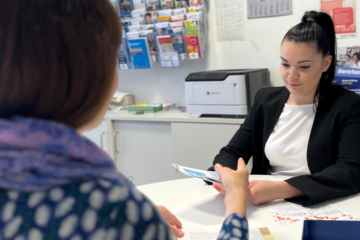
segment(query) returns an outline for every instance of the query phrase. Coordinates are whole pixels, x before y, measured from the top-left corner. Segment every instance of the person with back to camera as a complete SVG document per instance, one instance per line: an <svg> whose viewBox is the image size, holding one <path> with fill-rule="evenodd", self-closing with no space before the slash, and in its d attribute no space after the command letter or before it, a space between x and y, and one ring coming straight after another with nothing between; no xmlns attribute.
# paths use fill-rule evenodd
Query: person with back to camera
<svg viewBox="0 0 360 240"><path fill-rule="evenodd" d="M360 68L360 60L359 62L360 58L360 52L357 52L353 54L353 65L350 67L355 68Z"/></svg>
<svg viewBox="0 0 360 240"><path fill-rule="evenodd" d="M97 239L111 240L116 239L126 240L131 239L173 239L174 235L181 238L184 234L180 229L182 223L163 206L156 207L121 174L117 171L113 160L99 148L80 134L96 127L101 123L118 83L118 73L116 67L116 60L121 41L121 28L119 18L112 5L108 0L34 0L30 1L16 0L2 0L0 4L0 159L1 166L0 177L0 239L31 240L63 239L74 240ZM236 239L246 239L246 196L248 184L246 167L240 160L237 172L217 165L216 169L222 177L224 186L231 198L225 198L227 220L222 227L221 236L235 236L233 230L242 235ZM234 222L244 221L241 228L234 226Z"/></svg>
<svg viewBox="0 0 360 240"><path fill-rule="evenodd" d="M214 165L218 164L236 170L236 160L241 157L247 163L252 156L253 162L252 174L288 175L292 177L284 181L250 181L249 186L249 202L257 205L278 199L282 199L306 206L329 199L358 193L360 189L360 97L353 92L332 84L335 73L335 53L336 41L333 20L325 13L312 11L305 13L300 23L289 30L283 39L281 46L281 62L280 71L285 86L264 88L257 92L251 111L228 145L221 149L219 154L214 158ZM227 194L226 190L219 184L214 184L215 189L223 194Z"/></svg>

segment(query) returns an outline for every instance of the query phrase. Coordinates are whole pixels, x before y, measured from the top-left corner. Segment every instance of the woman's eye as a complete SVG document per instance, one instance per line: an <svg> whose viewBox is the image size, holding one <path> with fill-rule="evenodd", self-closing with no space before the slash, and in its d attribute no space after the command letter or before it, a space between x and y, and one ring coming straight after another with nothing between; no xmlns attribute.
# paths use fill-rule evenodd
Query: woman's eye
<svg viewBox="0 0 360 240"><path fill-rule="evenodd" d="M307 69L311 66L302 66L299 68L303 69Z"/></svg>
<svg viewBox="0 0 360 240"><path fill-rule="evenodd" d="M285 67L289 67L291 65L283 63L282 65Z"/></svg>

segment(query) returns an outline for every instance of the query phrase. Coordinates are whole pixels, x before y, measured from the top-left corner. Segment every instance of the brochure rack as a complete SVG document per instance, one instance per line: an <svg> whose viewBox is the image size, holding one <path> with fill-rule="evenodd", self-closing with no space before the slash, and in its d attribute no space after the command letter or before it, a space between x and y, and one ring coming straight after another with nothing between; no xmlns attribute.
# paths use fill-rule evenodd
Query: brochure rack
<svg viewBox="0 0 360 240"><path fill-rule="evenodd" d="M199 59L204 57L204 51L207 40L207 20L208 18L205 0L112 0L120 15L123 28L123 46L119 53L118 66L118 70L153 68L155 62L159 62L160 66L166 68L181 67L183 61Z"/></svg>

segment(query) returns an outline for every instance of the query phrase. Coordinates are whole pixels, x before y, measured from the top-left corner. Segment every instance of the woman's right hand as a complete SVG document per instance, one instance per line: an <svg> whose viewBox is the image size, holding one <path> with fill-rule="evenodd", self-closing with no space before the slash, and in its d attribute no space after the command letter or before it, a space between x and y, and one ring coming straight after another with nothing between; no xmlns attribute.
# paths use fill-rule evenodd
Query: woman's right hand
<svg viewBox="0 0 360 240"><path fill-rule="evenodd" d="M220 164L216 164L214 168L218 174L221 181L222 181L222 185L217 183L213 184L214 188L225 196L224 202L226 207L226 217L234 213L240 213L246 216L247 200L249 180L249 174L246 168L246 165L241 157L238 161L238 166L236 171L226 167L222 167Z"/></svg>

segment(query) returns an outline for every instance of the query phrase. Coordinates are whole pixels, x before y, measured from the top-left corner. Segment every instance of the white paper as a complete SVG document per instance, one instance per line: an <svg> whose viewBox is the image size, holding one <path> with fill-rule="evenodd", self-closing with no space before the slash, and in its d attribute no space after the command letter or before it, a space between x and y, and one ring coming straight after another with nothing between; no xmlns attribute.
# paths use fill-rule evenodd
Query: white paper
<svg viewBox="0 0 360 240"><path fill-rule="evenodd" d="M182 231L184 231L185 235L181 240L216 240L221 230L222 226L222 224L215 224L217 225L196 226L187 226L183 227ZM256 225L255 223L249 222L249 239L252 240L263 240L263 238L259 229Z"/></svg>
<svg viewBox="0 0 360 240"><path fill-rule="evenodd" d="M243 0L215 0L216 13L217 37L218 41L245 41L244 21L243 16L244 18Z"/></svg>
<svg viewBox="0 0 360 240"><path fill-rule="evenodd" d="M161 66L164 67L180 67L180 63L179 56L177 52L163 52L161 53L160 54L160 58Z"/></svg>
<svg viewBox="0 0 360 240"><path fill-rule="evenodd" d="M303 207L299 205L291 203L284 203L270 209L273 217L277 225L290 225L303 224L303 220L354 220L358 218L332 205L328 205L322 204L315 207Z"/></svg>
<svg viewBox="0 0 360 240"><path fill-rule="evenodd" d="M291 15L292 13L292 0L247 0L248 12L248 17L249 19L254 18L259 18L270 17L274 16Z"/></svg>
<svg viewBox="0 0 360 240"><path fill-rule="evenodd" d="M172 165L179 170L181 172L186 175L202 179L207 181L219 183L221 184L221 182L218 175L215 171L205 171L197 169L190 168L182 166L175 164Z"/></svg>

